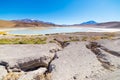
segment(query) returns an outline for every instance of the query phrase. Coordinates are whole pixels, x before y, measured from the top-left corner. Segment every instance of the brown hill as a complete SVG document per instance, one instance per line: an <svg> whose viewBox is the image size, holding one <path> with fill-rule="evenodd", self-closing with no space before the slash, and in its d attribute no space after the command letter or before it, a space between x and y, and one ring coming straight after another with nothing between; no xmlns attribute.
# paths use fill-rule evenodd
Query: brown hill
<svg viewBox="0 0 120 80"><path fill-rule="evenodd" d="M10 21L0 20L0 28L9 27L14 27L16 24L15 23Z"/></svg>
<svg viewBox="0 0 120 80"><path fill-rule="evenodd" d="M0 20L0 28L4 28L13 27L46 27L55 26L55 24L44 22L29 22L31 23L27 22L17 21L12 21Z"/></svg>
<svg viewBox="0 0 120 80"><path fill-rule="evenodd" d="M17 24L13 26L16 27L47 27L54 26L56 25L52 24L41 22L31 22L31 23L19 21L12 21Z"/></svg>
<svg viewBox="0 0 120 80"><path fill-rule="evenodd" d="M104 22L106 23L101 23L95 24L98 26L103 26L107 28L120 28L120 22Z"/></svg>

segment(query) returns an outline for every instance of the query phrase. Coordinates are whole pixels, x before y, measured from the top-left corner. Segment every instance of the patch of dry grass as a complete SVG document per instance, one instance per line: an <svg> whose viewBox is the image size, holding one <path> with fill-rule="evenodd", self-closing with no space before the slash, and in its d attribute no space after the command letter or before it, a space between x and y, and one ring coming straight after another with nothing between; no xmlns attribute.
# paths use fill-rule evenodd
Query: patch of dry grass
<svg viewBox="0 0 120 80"><path fill-rule="evenodd" d="M88 37L87 36L83 36L81 40L83 41L87 41L88 39Z"/></svg>
<svg viewBox="0 0 120 80"><path fill-rule="evenodd" d="M74 36L70 37L69 36L70 41L79 41L79 38L75 36L73 37Z"/></svg>
<svg viewBox="0 0 120 80"><path fill-rule="evenodd" d="M101 36L92 36L91 38L90 36L90 41L101 40L102 39Z"/></svg>
<svg viewBox="0 0 120 80"><path fill-rule="evenodd" d="M1 31L0 30L0 35L7 35L7 32Z"/></svg>
<svg viewBox="0 0 120 80"><path fill-rule="evenodd" d="M116 34L114 33L105 33L104 35L100 36L83 36L81 40L84 41L92 41L104 39L114 39L112 38L116 36Z"/></svg>
<svg viewBox="0 0 120 80"><path fill-rule="evenodd" d="M37 80L51 80L51 73L45 73L47 74L42 74L38 75L33 79Z"/></svg>
<svg viewBox="0 0 120 80"><path fill-rule="evenodd" d="M21 73L17 73L11 72L9 73L5 76L4 76L2 80L18 80L21 75Z"/></svg>
<svg viewBox="0 0 120 80"><path fill-rule="evenodd" d="M26 37L23 37L19 38L1 38L0 40L0 44L46 44L46 43L47 38L45 36L44 38L34 37L36 38L32 37L34 38L30 37L32 38Z"/></svg>
<svg viewBox="0 0 120 80"><path fill-rule="evenodd" d="M116 33L112 32L110 33L106 33L104 34L106 38L111 39L116 36Z"/></svg>

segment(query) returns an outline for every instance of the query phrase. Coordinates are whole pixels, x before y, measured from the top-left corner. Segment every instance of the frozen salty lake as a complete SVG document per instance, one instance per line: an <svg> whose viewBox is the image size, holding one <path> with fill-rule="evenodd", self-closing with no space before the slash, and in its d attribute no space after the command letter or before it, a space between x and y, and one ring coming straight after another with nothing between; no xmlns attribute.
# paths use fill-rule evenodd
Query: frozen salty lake
<svg viewBox="0 0 120 80"><path fill-rule="evenodd" d="M120 29L112 29L108 28L110 29L100 28L95 28L81 27L53 27L46 29L42 30L38 29L17 29L8 31L9 34L14 34L27 35L32 35L45 34L49 34L62 33L68 33L81 32L115 32L120 31Z"/></svg>

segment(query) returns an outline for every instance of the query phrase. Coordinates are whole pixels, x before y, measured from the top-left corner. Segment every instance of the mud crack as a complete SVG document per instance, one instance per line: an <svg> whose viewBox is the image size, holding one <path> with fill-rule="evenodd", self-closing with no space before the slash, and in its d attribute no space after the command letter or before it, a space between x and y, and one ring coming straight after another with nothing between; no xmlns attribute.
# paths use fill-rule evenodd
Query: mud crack
<svg viewBox="0 0 120 80"><path fill-rule="evenodd" d="M54 39L56 42L62 49L68 46L70 43L66 41L59 41L61 40Z"/></svg>
<svg viewBox="0 0 120 80"><path fill-rule="evenodd" d="M105 69L112 70L114 66L115 65L112 65L106 54L103 54L101 50L101 49L107 52L110 52L111 53L111 50L109 50L96 42L91 42L87 45L85 46L92 51L96 56L98 60L102 65ZM119 57L118 53L113 53L111 54L116 56L118 55ZM113 51L112 50L112 52L113 52Z"/></svg>

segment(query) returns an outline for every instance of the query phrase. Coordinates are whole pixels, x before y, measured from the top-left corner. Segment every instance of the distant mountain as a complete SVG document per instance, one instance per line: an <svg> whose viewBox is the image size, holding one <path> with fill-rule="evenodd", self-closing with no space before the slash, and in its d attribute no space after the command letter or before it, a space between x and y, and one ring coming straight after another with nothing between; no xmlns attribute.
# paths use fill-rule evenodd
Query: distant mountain
<svg viewBox="0 0 120 80"><path fill-rule="evenodd" d="M96 24L98 23L92 20L90 21L84 22L79 25L91 25Z"/></svg>
<svg viewBox="0 0 120 80"><path fill-rule="evenodd" d="M0 20L0 28L16 27L47 27L56 26L54 27L58 26L62 26L60 27L67 26L78 26L82 27L80 26L87 27L85 26L89 27L93 27L106 28L120 28L120 22L115 22L117 21L111 22L98 23L94 21L88 21L80 24L68 25L57 25L49 22L45 22L37 20L29 19L22 19L20 20L13 20L9 21L5 20Z"/></svg>
<svg viewBox="0 0 120 80"><path fill-rule="evenodd" d="M86 27L93 27L106 28L120 28L120 22L116 21L108 22L98 23L94 21L86 21L88 22L84 22L80 24L75 24L71 26L75 26Z"/></svg>
<svg viewBox="0 0 120 80"><path fill-rule="evenodd" d="M14 20L11 21L15 21L20 22L31 23L36 22L41 23L45 23L45 22L38 20L30 19L26 18L28 19L24 19Z"/></svg>
<svg viewBox="0 0 120 80"><path fill-rule="evenodd" d="M29 19L23 19L19 20L12 20L12 22L16 23L15 27L43 27L56 26L56 25L50 22L45 22L37 20Z"/></svg>
<svg viewBox="0 0 120 80"><path fill-rule="evenodd" d="M55 26L57 25L49 22L45 22L37 20L27 19L22 19L20 20L13 20L9 21L5 20L0 20L0 28L9 27L48 27Z"/></svg>

